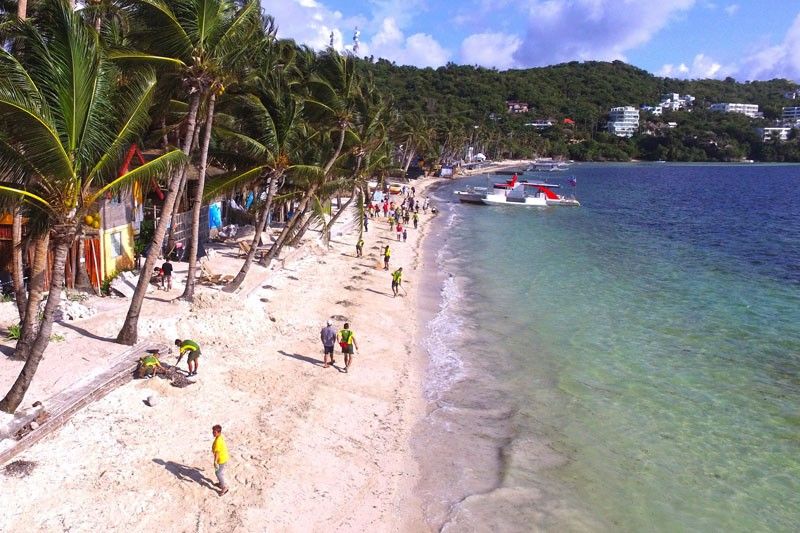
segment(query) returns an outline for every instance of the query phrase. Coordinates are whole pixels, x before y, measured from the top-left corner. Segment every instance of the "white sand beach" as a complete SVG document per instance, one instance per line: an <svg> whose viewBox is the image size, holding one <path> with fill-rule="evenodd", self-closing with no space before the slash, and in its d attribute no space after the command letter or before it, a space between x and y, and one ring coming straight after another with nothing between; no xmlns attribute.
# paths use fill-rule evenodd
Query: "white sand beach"
<svg viewBox="0 0 800 533"><path fill-rule="evenodd" d="M324 530L415 531L428 530L414 489L420 475L409 444L414 424L426 414L421 384L427 362L417 348L416 291L423 271L418 247L434 215L421 215L420 230L409 229L409 242L397 242L384 217L373 219L365 238L364 258L355 258L356 226L345 221L334 229L329 250L323 247L316 232L311 232L304 245L273 264L271 271L255 265L240 293L230 294L202 286L193 304L172 301L183 289L180 281L170 293L155 291L149 295L140 324L140 338L149 337L171 345L174 337L195 339L203 349L196 383L185 388L172 387L167 379L134 380L80 411L65 426L13 459L35 462L32 472L23 478L1 474L0 531L42 531L126 529L137 531L295 531ZM96 371L110 355L126 349L112 342L127 309L127 299L91 297L85 305L99 309L97 316L57 325L53 330L65 340L51 343L23 407L46 398L72 382ZM336 367L323 368L319 332L329 318L338 329L349 320L359 346L349 373L342 372L343 356L337 353ZM231 452L227 475L231 492L217 496L211 449L213 424L221 424ZM388 243L392 250L391 270L403 265L405 295L392 297L390 273L382 269L381 250ZM242 263L233 245L216 252L210 264L217 273L234 274ZM0 364L0 386L7 390L22 364L5 359ZM2 320L14 322L13 303L4 303ZM436 179L426 178L415 183L419 194ZM159 398L153 408L144 402L152 394ZM175 350L164 362L175 363ZM177 281L186 267L178 264Z"/></svg>

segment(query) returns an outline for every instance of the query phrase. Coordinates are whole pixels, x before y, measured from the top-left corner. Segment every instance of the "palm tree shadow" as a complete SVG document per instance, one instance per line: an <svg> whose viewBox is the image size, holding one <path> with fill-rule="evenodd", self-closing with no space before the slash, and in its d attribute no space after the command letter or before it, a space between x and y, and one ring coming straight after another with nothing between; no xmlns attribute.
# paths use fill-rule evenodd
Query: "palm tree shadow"
<svg viewBox="0 0 800 533"><path fill-rule="evenodd" d="M376 294L382 295L388 297L393 297L387 293L383 292L371 288L367 288L364 290L372 292Z"/></svg>
<svg viewBox="0 0 800 533"><path fill-rule="evenodd" d="M204 487L215 491L217 490L212 480L203 475L199 468L195 467L192 467L171 461L165 461L154 457L153 462L164 467L168 471L174 475L181 481L192 481L197 483Z"/></svg>
<svg viewBox="0 0 800 533"><path fill-rule="evenodd" d="M280 349L278 352L287 357L290 357L302 361L310 363L316 366L324 366L324 362L317 359L306 356L301 354L293 353L289 353Z"/></svg>
<svg viewBox="0 0 800 533"><path fill-rule="evenodd" d="M116 339L113 337L103 337L93 333L83 328L77 326L66 321L60 321L59 324L64 327L68 329L75 331L83 336L102 341L114 342Z"/></svg>

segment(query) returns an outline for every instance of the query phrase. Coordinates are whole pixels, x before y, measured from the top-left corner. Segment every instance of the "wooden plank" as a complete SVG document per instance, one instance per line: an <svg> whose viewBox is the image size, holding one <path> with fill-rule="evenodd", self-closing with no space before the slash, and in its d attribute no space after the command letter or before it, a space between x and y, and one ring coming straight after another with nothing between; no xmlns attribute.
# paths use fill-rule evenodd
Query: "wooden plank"
<svg viewBox="0 0 800 533"><path fill-rule="evenodd" d="M134 371L139 359L147 350L157 349L164 353L168 351L169 347L162 343L147 340L139 343L114 357L114 361L110 367L87 383L79 382L67 389L53 396L44 403L44 407L49 416L40 426L17 441L11 448L0 452L0 465L4 464L20 453L59 429L76 413L84 407L103 397L116 388L132 380Z"/></svg>

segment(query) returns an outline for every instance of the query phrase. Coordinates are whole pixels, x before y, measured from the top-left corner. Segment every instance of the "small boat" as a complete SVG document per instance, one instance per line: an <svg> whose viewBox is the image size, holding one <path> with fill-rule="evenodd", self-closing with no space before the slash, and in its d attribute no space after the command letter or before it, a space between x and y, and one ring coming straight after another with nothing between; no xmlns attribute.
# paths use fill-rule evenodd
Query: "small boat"
<svg viewBox="0 0 800 533"><path fill-rule="evenodd" d="M565 171L569 169L569 165L564 161L551 158L536 158L533 162L526 170L528 171L545 172Z"/></svg>
<svg viewBox="0 0 800 533"><path fill-rule="evenodd" d="M488 187L480 187L468 186L464 191L454 191L461 203L483 204L483 199L487 196Z"/></svg>
<svg viewBox="0 0 800 533"><path fill-rule="evenodd" d="M519 182L508 188L495 188L483 198L482 202L488 205L517 205L537 207L558 206L580 206L579 201L573 197L568 197L556 194L553 189L561 187L559 185L539 182Z"/></svg>

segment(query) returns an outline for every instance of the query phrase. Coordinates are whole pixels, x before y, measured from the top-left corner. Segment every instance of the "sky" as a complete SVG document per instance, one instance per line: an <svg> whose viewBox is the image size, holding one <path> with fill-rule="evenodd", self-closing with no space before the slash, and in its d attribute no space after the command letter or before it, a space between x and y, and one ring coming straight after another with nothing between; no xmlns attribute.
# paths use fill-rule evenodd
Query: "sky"
<svg viewBox="0 0 800 533"><path fill-rule="evenodd" d="M389 59L397 64L436 68L449 62L507 70L550 65L570 61L601 60L621 60L661 76L692 79L732 77L740 81L785 78L800 82L800 0L261 0L264 10L276 19L279 37L290 38L319 50L328 46L333 32L334 47L341 51L353 50L353 32L359 31L358 56Z"/></svg>

